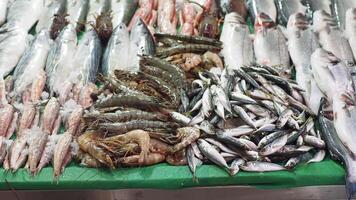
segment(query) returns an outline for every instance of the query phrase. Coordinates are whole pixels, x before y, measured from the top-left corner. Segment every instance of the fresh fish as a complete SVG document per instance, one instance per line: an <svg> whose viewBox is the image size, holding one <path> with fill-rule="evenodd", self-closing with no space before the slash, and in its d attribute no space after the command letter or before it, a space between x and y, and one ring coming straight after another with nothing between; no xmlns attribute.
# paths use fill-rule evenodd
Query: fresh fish
<svg viewBox="0 0 356 200"><path fill-rule="evenodd" d="M193 148L190 146L187 147L187 152L186 156L187 156L188 165L193 175L193 179L197 178L196 177L196 171L198 167L202 165L202 161L198 158L195 156Z"/></svg>
<svg viewBox="0 0 356 200"><path fill-rule="evenodd" d="M110 12L111 6L111 1L109 0L89 0L89 12L88 10L86 21L87 21L86 28L87 31L91 29L92 29L92 25L94 25L96 21L96 17L105 12Z"/></svg>
<svg viewBox="0 0 356 200"><path fill-rule="evenodd" d="M321 139L317 137L310 135L305 135L303 138L303 143L307 144L306 145L315 147L319 149L324 149L325 147L325 142Z"/></svg>
<svg viewBox="0 0 356 200"><path fill-rule="evenodd" d="M272 154L276 152L282 148L282 147L286 145L288 137L287 134L276 139L269 144L268 144L262 148L259 152L259 154L263 156L267 156Z"/></svg>
<svg viewBox="0 0 356 200"><path fill-rule="evenodd" d="M229 129L225 129L224 128L223 133L230 136L237 137L244 135L247 135L252 133L256 130L254 128L248 125L242 125L242 126L235 128Z"/></svg>
<svg viewBox="0 0 356 200"><path fill-rule="evenodd" d="M233 160L230 166L231 170L231 175L235 175L239 172L240 166L244 164L245 162L244 160L240 158L237 158Z"/></svg>
<svg viewBox="0 0 356 200"><path fill-rule="evenodd" d="M299 155L300 156L294 157L289 159L285 165L285 168L290 169L291 169L298 165L298 164L307 162L307 161L312 159L313 158L313 154L309 152L307 152L307 153Z"/></svg>
<svg viewBox="0 0 356 200"><path fill-rule="evenodd" d="M25 32L29 31L34 24L39 20L41 14L44 9L44 1L42 0L15 0L11 5L11 6L8 11L7 16L7 22L16 23L18 27L21 27Z"/></svg>
<svg viewBox="0 0 356 200"><path fill-rule="evenodd" d="M348 66L352 66L355 64L351 48L347 40L344 36L342 32L334 21L328 13L324 11L318 11L314 12L313 21L313 29L317 34L322 48L332 53L337 57L343 61Z"/></svg>
<svg viewBox="0 0 356 200"><path fill-rule="evenodd" d="M45 81L44 70L48 53L50 49L51 41L48 30L43 30L39 32L28 48L26 50L22 56L14 72L13 76L15 81L14 86L15 94L21 97L23 92L27 90L30 85L33 87L37 87L36 84L40 79L41 83L38 86L38 91L31 90L30 92L32 100L39 100L39 98L43 90ZM39 95L34 93L39 92ZM35 94L38 97L38 98L35 98Z"/></svg>
<svg viewBox="0 0 356 200"><path fill-rule="evenodd" d="M222 87L217 85L212 85L210 88L212 97L215 98L217 98L219 102L220 102L224 109L230 113L232 113L231 107L228 96L227 95Z"/></svg>
<svg viewBox="0 0 356 200"><path fill-rule="evenodd" d="M223 29L219 40L223 42L223 48L221 52L224 58L225 66L230 70L231 70L245 66L250 66L254 62L253 45L250 35L249 28L241 17L237 13L233 12L226 15L224 21ZM240 59L235 59L238 57Z"/></svg>
<svg viewBox="0 0 356 200"><path fill-rule="evenodd" d="M33 174L37 172L37 167L45 148L48 138L48 134L41 131L41 129L37 127L31 134L29 144L29 152L28 159L30 172Z"/></svg>
<svg viewBox="0 0 356 200"><path fill-rule="evenodd" d="M138 71L139 67L139 59L138 55L154 55L156 50L155 49L155 43L153 38L149 30L143 21L143 20L139 19L133 27L130 34L130 50L128 55L129 57L128 61L129 59L128 65L130 67L126 70L133 71Z"/></svg>
<svg viewBox="0 0 356 200"><path fill-rule="evenodd" d="M235 12L240 15L243 19L246 19L247 17L247 6L245 0L221 0L216 2L219 2L220 12L221 10L223 17L224 15L226 20L226 15L230 13Z"/></svg>
<svg viewBox="0 0 356 200"><path fill-rule="evenodd" d="M247 3L250 15L252 18L253 22L257 22L256 21L258 17L261 13L265 13L271 19L275 22L276 22L277 18L277 11L276 7L275 2L274 0L248 0Z"/></svg>
<svg viewBox="0 0 356 200"><path fill-rule="evenodd" d="M317 151L317 153L315 153L313 158L308 161L307 163L315 163L320 162L324 159L326 154L325 150L321 150Z"/></svg>
<svg viewBox="0 0 356 200"><path fill-rule="evenodd" d="M54 150L56 146L56 144L61 136L62 135L52 135L48 137L45 148L44 149L37 167L36 173L40 172L44 166L45 167L51 161L52 161L54 153Z"/></svg>
<svg viewBox="0 0 356 200"><path fill-rule="evenodd" d="M138 6L138 0L114 0L110 3L113 5L111 5L113 13L113 18L112 23L113 21L113 27L117 27L118 25L122 23L126 25L127 26L128 25L136 10Z"/></svg>
<svg viewBox="0 0 356 200"><path fill-rule="evenodd" d="M353 54L355 60L356 58L356 8L351 8L347 10L346 14L345 31L345 35L348 40L351 47Z"/></svg>
<svg viewBox="0 0 356 200"><path fill-rule="evenodd" d="M211 138L205 138L206 141L215 146L219 148L221 151L235 155L237 155L237 153L232 150L228 147L218 141Z"/></svg>
<svg viewBox="0 0 356 200"><path fill-rule="evenodd" d="M188 125L191 120L190 118L184 115L177 112L170 112L169 114L172 119L172 120L176 122L184 125Z"/></svg>
<svg viewBox="0 0 356 200"><path fill-rule="evenodd" d="M265 162L255 161L249 161L245 163L241 165L240 164L240 168L245 171L252 172L265 172L276 171L285 170L285 168L284 167L274 163Z"/></svg>
<svg viewBox="0 0 356 200"><path fill-rule="evenodd" d="M5 23L6 19L7 10L8 2L10 0L4 0L0 2L0 26Z"/></svg>
<svg viewBox="0 0 356 200"><path fill-rule="evenodd" d="M315 12L319 10L323 10L329 14L330 15L332 15L333 11L332 10L332 0L311 0L309 1L308 1L310 5L312 12Z"/></svg>
<svg viewBox="0 0 356 200"><path fill-rule="evenodd" d="M125 24L121 23L114 30L106 48L103 57L102 70L104 74L108 76L110 75L114 75L114 71L117 70L127 70L129 61L129 51L130 45L129 32Z"/></svg>
<svg viewBox="0 0 356 200"><path fill-rule="evenodd" d="M287 44L286 38L280 29L265 13L258 14L255 24L255 30L256 34L255 36L254 45L256 60L257 64L262 65L266 65L274 68L278 70L281 75L286 77L290 77L290 63Z"/></svg>
<svg viewBox="0 0 356 200"><path fill-rule="evenodd" d="M341 29L344 30L345 28L347 18L346 15L348 9L352 8L356 8L356 2L353 0L334 0L333 3L335 16L338 23Z"/></svg>
<svg viewBox="0 0 356 200"><path fill-rule="evenodd" d="M78 78L79 83L84 86L90 83L95 83L97 74L101 59L102 49L101 43L99 38L97 34L94 30L89 30L91 31L86 32L83 37L80 41L76 51L74 60L74 64Z"/></svg>
<svg viewBox="0 0 356 200"><path fill-rule="evenodd" d="M71 77L71 75L74 70L73 60L76 49L77 39L75 27L71 24L68 24L62 31L55 41L51 48L47 59L45 71L46 70L47 77L47 86L52 94L56 93L62 96L66 86L66 81L70 79L74 79L76 77Z"/></svg>
<svg viewBox="0 0 356 200"><path fill-rule="evenodd" d="M53 17L57 15L60 16L65 15L66 11L66 4L67 4L66 0L52 0L48 1L48 0L43 4L45 4L38 22L36 26L36 32L40 32L43 29L50 31L53 21Z"/></svg>
<svg viewBox="0 0 356 200"><path fill-rule="evenodd" d="M202 139L198 139L197 144L198 142L198 146L203 155L205 156L211 161L219 166L224 168L225 169L229 170L230 169L225 160L216 149L207 142L206 141Z"/></svg>
<svg viewBox="0 0 356 200"><path fill-rule="evenodd" d="M234 107L233 105L233 109L244 122L253 128L256 129L256 126L254 122L244 109L242 107L235 105Z"/></svg>
<svg viewBox="0 0 356 200"><path fill-rule="evenodd" d="M278 20L282 25L286 26L289 20L290 20L290 16L291 16L297 13L306 14L307 14L307 6L304 5L302 0L276 0L276 5L278 12Z"/></svg>
<svg viewBox="0 0 356 200"><path fill-rule="evenodd" d="M201 110L204 116L206 117L210 117L212 110L213 112L212 95L210 89L211 88L207 88L204 93L202 97L202 105Z"/></svg>
<svg viewBox="0 0 356 200"><path fill-rule="evenodd" d="M68 133L65 133L61 135L61 137L56 145L54 150L53 163L53 170L54 170L53 174L55 178L58 178L63 171L65 167L69 162L71 159L71 144L73 140L73 136L72 135Z"/></svg>
<svg viewBox="0 0 356 200"><path fill-rule="evenodd" d="M9 23L7 23L0 28L0 76L3 78L13 71L14 67L16 66L25 50L27 45L28 38L27 34L27 30L24 30L16 25Z"/></svg>
<svg viewBox="0 0 356 200"><path fill-rule="evenodd" d="M296 73L296 80L298 84L304 91L302 93L307 106L311 107L309 102L314 99L310 98L312 94L311 87L312 89L311 83L313 79L311 69L311 56L312 54L318 46L318 41L316 37L309 24L305 15L301 13L297 13L290 16L287 27L288 43L288 48L290 55L295 67ZM317 90L318 88L314 88ZM314 91L312 92L318 92Z"/></svg>
<svg viewBox="0 0 356 200"><path fill-rule="evenodd" d="M28 153L28 148L27 144L29 135L31 134L29 128L21 137L17 137L14 141L9 150L9 160L10 168L14 171L15 171L20 167L23 165L26 160Z"/></svg>
<svg viewBox="0 0 356 200"><path fill-rule="evenodd" d="M178 19L176 11L176 0L158 0L157 15L157 27L160 32L163 33L173 34L177 34L177 29ZM201 24L204 23L205 16L204 15Z"/></svg>
<svg viewBox="0 0 356 200"><path fill-rule="evenodd" d="M91 0L67 0L67 12L68 14L67 19L69 23L73 25L76 29L78 31L83 29L85 25L87 16L89 9L89 1Z"/></svg>

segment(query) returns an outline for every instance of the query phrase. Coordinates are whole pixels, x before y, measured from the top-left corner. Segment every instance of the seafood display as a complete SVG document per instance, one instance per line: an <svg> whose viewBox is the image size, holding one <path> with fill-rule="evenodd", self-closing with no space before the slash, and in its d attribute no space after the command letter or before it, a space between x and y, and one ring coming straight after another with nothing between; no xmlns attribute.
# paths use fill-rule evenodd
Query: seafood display
<svg viewBox="0 0 356 200"><path fill-rule="evenodd" d="M327 1L313 0L136 0L132 1L124 0L1 0L0 5L0 164L5 170L14 172L25 168L32 177L39 174L43 168L52 167L54 181L60 180L68 165L113 170L126 167L140 167L163 163L190 168L193 180L198 182L200 166L208 164L217 166L233 177L241 171L267 173L272 171L293 170L300 165L322 162L326 156L341 162L346 168L346 190L349 199L356 192L355 171L356 140L355 135L356 75L356 6L353 0Z"/></svg>

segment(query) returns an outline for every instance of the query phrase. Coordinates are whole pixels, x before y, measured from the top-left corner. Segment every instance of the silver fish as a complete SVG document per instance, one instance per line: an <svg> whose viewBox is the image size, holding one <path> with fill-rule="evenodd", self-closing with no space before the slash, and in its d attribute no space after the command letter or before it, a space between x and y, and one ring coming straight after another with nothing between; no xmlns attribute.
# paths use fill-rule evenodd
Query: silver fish
<svg viewBox="0 0 356 200"><path fill-rule="evenodd" d="M229 166L227 164L225 160L216 149L209 144L209 143L202 139L198 139L197 143L198 143L199 148L203 155L205 156L211 161L219 166L224 168L228 170L229 170Z"/></svg>
<svg viewBox="0 0 356 200"><path fill-rule="evenodd" d="M44 9L43 9L40 17L38 22L36 26L36 32L40 32L43 29L50 31L53 21L53 17L56 15L61 16L65 14L66 12L66 7L67 1L65 0L50 0L45 1Z"/></svg>
<svg viewBox="0 0 356 200"><path fill-rule="evenodd" d="M250 66L254 61L253 45L252 41L250 37L249 29L242 18L236 13L233 12L226 15L224 21L223 29L219 40L223 42L222 56L223 55L226 68L230 70L238 68L244 66ZM237 56L240 59L236 59Z"/></svg>
<svg viewBox="0 0 356 200"><path fill-rule="evenodd" d="M259 152L259 154L263 156L267 156L272 154L276 152L281 149L285 144L286 146L288 136L286 135L285 135L276 139L269 144L268 144L262 148Z"/></svg>
<svg viewBox="0 0 356 200"><path fill-rule="evenodd" d="M67 0L67 12L68 14L67 19L69 23L73 25L76 29L77 31L82 30L85 25L86 21L86 19L89 9L89 1L91 0Z"/></svg>
<svg viewBox="0 0 356 200"><path fill-rule="evenodd" d="M337 57L347 64L345 65L352 66L355 64L352 51L350 46L347 40L343 35L342 31L340 30L335 22L329 14L325 11L319 10L314 13L313 20L313 29L317 34L322 48L332 53Z"/></svg>
<svg viewBox="0 0 356 200"><path fill-rule="evenodd" d="M232 112L231 107L228 96L227 95L222 87L217 85L212 85L210 88L213 98L218 98L219 102L221 103L225 110L229 112L230 113Z"/></svg>
<svg viewBox="0 0 356 200"><path fill-rule="evenodd" d="M306 14L308 7L303 4L302 0L276 0L276 5L278 12L278 19L281 24L285 26L285 24L286 26L289 19L290 21L290 16L294 15L295 13L299 13Z"/></svg>
<svg viewBox="0 0 356 200"><path fill-rule="evenodd" d="M204 93L202 97L202 104L201 111L205 117L210 117L212 110L213 112L212 96L210 88L207 88Z"/></svg>
<svg viewBox="0 0 356 200"><path fill-rule="evenodd" d="M114 30L103 55L102 70L105 75L114 75L114 71L117 70L127 70L128 66L129 58L129 54L128 56L130 45L129 32L125 24L121 23Z"/></svg>
<svg viewBox="0 0 356 200"><path fill-rule="evenodd" d="M324 159L326 154L325 150L321 150L317 151L317 153L315 153L314 157L307 162L308 163L313 163L320 162Z"/></svg>
<svg viewBox="0 0 356 200"><path fill-rule="evenodd" d="M256 129L256 126L254 122L249 116L243 108L239 106L235 105L234 107L233 105L233 110L240 116L242 120L248 124L250 126Z"/></svg>
<svg viewBox="0 0 356 200"><path fill-rule="evenodd" d="M136 10L138 6L138 0L114 0L110 3L112 3L113 17L113 18L112 22L114 27L122 23L126 25L128 25Z"/></svg>
<svg viewBox="0 0 356 200"><path fill-rule="evenodd" d="M170 116L175 122L180 123L184 125L188 125L191 120L190 118L184 115L177 112L170 112L169 114Z"/></svg>
<svg viewBox="0 0 356 200"><path fill-rule="evenodd" d="M7 11L8 1L10 0L4 0L0 2L0 26L5 23Z"/></svg>
<svg viewBox="0 0 356 200"><path fill-rule="evenodd" d="M213 145L218 147L221 151L235 155L237 155L237 153L232 150L228 147L218 141L211 138L206 138L205 141L206 141Z"/></svg>
<svg viewBox="0 0 356 200"><path fill-rule="evenodd" d="M249 161L245 163L241 165L240 164L240 168L245 171L252 172L265 172L276 171L285 170L285 168L284 167L277 164L266 162L253 161Z"/></svg>
<svg viewBox="0 0 356 200"><path fill-rule="evenodd" d="M187 149L187 155L186 155L187 157L188 165L193 175L193 179L195 179L196 175L196 171L198 167L202 165L202 161L199 159L195 157L194 151L192 147L190 146L188 146Z"/></svg>
<svg viewBox="0 0 356 200"><path fill-rule="evenodd" d="M89 0L89 12L88 10L86 21L87 21L86 28L87 31L91 29L92 29L92 24L94 24L96 20L95 20L97 16L98 16L102 13L107 12L109 12L111 8L111 1L109 0Z"/></svg>
<svg viewBox="0 0 356 200"><path fill-rule="evenodd" d="M247 3L249 11L252 17L252 21L256 21L258 15L262 13L266 13L275 23L277 19L277 11L274 0L248 0Z"/></svg>
<svg viewBox="0 0 356 200"><path fill-rule="evenodd" d="M233 160L230 166L231 170L231 175L236 175L239 171L240 166L244 164L245 162L244 160L240 158L237 158Z"/></svg>
<svg viewBox="0 0 356 200"><path fill-rule="evenodd" d="M77 71L79 83L85 85L91 82L95 82L97 74L98 69L100 64L102 52L102 48L100 40L97 34L94 30L89 30L91 31L86 32L80 42L78 46L75 54L74 65Z"/></svg>
<svg viewBox="0 0 356 200"><path fill-rule="evenodd" d="M347 10L346 14L345 31L345 35L348 40L351 47L353 54L355 60L356 58L356 8L351 8Z"/></svg>

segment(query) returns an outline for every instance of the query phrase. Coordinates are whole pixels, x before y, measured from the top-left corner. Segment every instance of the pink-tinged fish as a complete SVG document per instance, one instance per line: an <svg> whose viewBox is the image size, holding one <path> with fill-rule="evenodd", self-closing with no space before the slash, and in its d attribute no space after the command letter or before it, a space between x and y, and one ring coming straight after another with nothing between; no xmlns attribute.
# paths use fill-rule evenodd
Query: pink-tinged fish
<svg viewBox="0 0 356 200"><path fill-rule="evenodd" d="M52 159L53 159L54 151L56 144L57 143L60 136L61 135L52 135L48 137L46 144L40 159L35 173L39 173L42 169L44 167L49 164Z"/></svg>
<svg viewBox="0 0 356 200"><path fill-rule="evenodd" d="M30 137L29 146L29 151L28 160L30 172L31 174L35 174L37 171L37 167L40 160L45 149L48 138L48 134L44 132L38 127L31 129L32 132Z"/></svg>
<svg viewBox="0 0 356 200"><path fill-rule="evenodd" d="M37 110L34 104L30 103L26 103L23 108L19 122L19 124L17 132L17 136L21 136L25 130L31 128L33 124L36 114Z"/></svg>
<svg viewBox="0 0 356 200"><path fill-rule="evenodd" d="M57 178L60 176L64 169L71 159L72 155L71 154L71 144L73 140L73 137L71 133L65 132L65 133L61 135L61 137L56 145L54 150L53 163L54 177Z"/></svg>
<svg viewBox="0 0 356 200"><path fill-rule="evenodd" d="M157 25L159 29L159 31L163 33L176 34L177 30L177 27L178 19L176 15L176 4L175 6L176 1L174 0L158 0L158 10Z"/></svg>
<svg viewBox="0 0 356 200"><path fill-rule="evenodd" d="M154 33L154 26L156 25L157 19L157 13L158 1L156 0L139 0L139 7L136 11L130 22L128 26L128 28L130 31L137 22L139 18L140 19L148 26L148 27L151 33Z"/></svg>
<svg viewBox="0 0 356 200"><path fill-rule="evenodd" d="M42 129L45 133L50 134L57 134L58 128L57 129L58 124L58 120L60 120L60 105L57 99L53 97L52 97L48 102L43 112L42 117Z"/></svg>

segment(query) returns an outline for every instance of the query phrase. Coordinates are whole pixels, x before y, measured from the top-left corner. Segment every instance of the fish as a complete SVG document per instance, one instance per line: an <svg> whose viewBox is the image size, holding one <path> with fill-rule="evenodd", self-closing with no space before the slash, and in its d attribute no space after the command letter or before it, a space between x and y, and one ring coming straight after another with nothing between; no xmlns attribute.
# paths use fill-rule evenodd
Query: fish
<svg viewBox="0 0 356 200"><path fill-rule="evenodd" d="M18 27L21 27L25 32L29 31L32 27L39 19L41 14L44 9L44 4L43 0L15 0L11 5L8 11L6 21L12 23L16 23Z"/></svg>
<svg viewBox="0 0 356 200"><path fill-rule="evenodd" d="M325 150L321 150L317 151L317 153L315 153L313 158L308 161L307 163L315 163L320 162L324 159L326 154Z"/></svg>
<svg viewBox="0 0 356 200"><path fill-rule="evenodd" d="M203 164L203 163L200 159L195 156L193 148L190 145L189 147L188 145L186 154L189 168L191 171L193 175L193 179L197 178L196 177L196 172L197 168Z"/></svg>
<svg viewBox="0 0 356 200"><path fill-rule="evenodd" d="M45 148L48 138L48 134L41 131L42 130L38 127L35 128L37 129L32 129L32 132L29 140L29 147L28 151L29 151L28 159L29 165L29 169L31 174L35 174L37 171L37 167L40 160L43 152L44 152Z"/></svg>
<svg viewBox="0 0 356 200"><path fill-rule="evenodd" d="M73 140L73 136L71 134L67 133L63 133L57 143L54 150L53 161L53 174L54 178L58 178L60 176L64 169L71 159L71 144Z"/></svg>
<svg viewBox="0 0 356 200"><path fill-rule="evenodd" d="M77 84L84 86L90 83L94 83L95 82L101 59L102 51L102 46L99 38L97 34L94 30L91 30L86 32L81 40L80 40L75 53L74 64L77 75Z"/></svg>
<svg viewBox="0 0 356 200"><path fill-rule="evenodd" d="M333 10L335 14L335 17L338 23L339 27L343 30L345 30L346 22L347 18L346 13L347 15L347 10L351 8L356 8L356 2L352 0L341 0L337 1L333 1Z"/></svg>
<svg viewBox="0 0 356 200"><path fill-rule="evenodd" d="M218 3L218 4L222 13L222 16L225 16L225 20L227 14L234 12L238 14L244 19L246 19L248 14L247 6L246 5L245 0L221 0L216 2Z"/></svg>
<svg viewBox="0 0 356 200"><path fill-rule="evenodd" d="M40 159L35 173L39 173L42 169L44 167L49 164L50 161L52 161L54 153L54 150L58 141L61 136L62 135L50 135L47 140L46 145L44 149Z"/></svg>
<svg viewBox="0 0 356 200"><path fill-rule="evenodd" d="M43 9L40 17L36 26L36 32L39 32L44 29L51 31L50 30L52 26L54 16L61 16L65 14L66 12L66 7L67 1L65 0L53 0L49 1L45 1L44 9Z"/></svg>
<svg viewBox="0 0 356 200"><path fill-rule="evenodd" d="M295 66L296 74L296 81L298 84L305 91L302 92L306 105L310 107L310 103L312 93L311 88L312 88L311 83L313 80L311 68L311 55L319 46L317 38L315 34L310 26L305 14L299 12L290 16L287 26L288 48L292 61ZM319 88L314 88L316 90ZM319 91L312 91L317 92Z"/></svg>
<svg viewBox="0 0 356 200"><path fill-rule="evenodd" d="M277 27L273 20L267 16L264 12L258 15L255 24L255 31L256 33L254 41L254 45L256 60L257 64L262 65L266 65L275 68L282 76L286 77L290 77L290 61L287 44L287 40L279 27Z"/></svg>
<svg viewBox="0 0 356 200"><path fill-rule="evenodd" d="M286 135L285 135L276 139L269 144L268 144L262 148L259 152L259 154L263 156L267 156L272 154L276 152L282 148L286 145L288 136Z"/></svg>
<svg viewBox="0 0 356 200"><path fill-rule="evenodd" d="M157 17L157 26L158 30L162 33L175 34L177 33L177 29L178 19L176 12L176 0L158 0Z"/></svg>
<svg viewBox="0 0 356 200"><path fill-rule="evenodd" d="M356 8L351 8L346 11L345 27L345 31L344 31L346 38L347 38L353 53L354 59L356 59Z"/></svg>
<svg viewBox="0 0 356 200"><path fill-rule="evenodd" d="M17 171L18 168L22 166L25 162L27 158L28 152L28 146L27 144L29 135L31 134L31 130L29 129L27 129L25 133L21 136L16 138L12 144L9 150L9 163L10 167L13 171Z"/></svg>
<svg viewBox="0 0 356 200"><path fill-rule="evenodd" d="M86 22L87 15L89 11L89 1L91 0L67 0L67 10L68 16L66 17L69 23L73 25L77 31L82 30L83 30Z"/></svg>
<svg viewBox="0 0 356 200"><path fill-rule="evenodd" d="M85 30L88 31L90 30L96 21L97 15L98 17L101 13L110 12L111 6L111 1L109 0L89 0L89 10L88 10L86 19L87 23L85 27Z"/></svg>
<svg viewBox="0 0 356 200"><path fill-rule="evenodd" d="M153 38L149 30L143 21L144 20L138 19L134 26L132 28L130 35L130 48L128 56L129 58L128 66L129 66L127 70L132 71L138 71L139 67L139 59L138 55L154 55L156 51L155 47L155 43Z"/></svg>
<svg viewBox="0 0 356 200"><path fill-rule="evenodd" d="M248 161L241 165L240 166L241 169L245 171L252 172L264 172L277 171L286 170L284 167L274 163L265 162L255 161Z"/></svg>
<svg viewBox="0 0 356 200"><path fill-rule="evenodd" d="M113 12L113 17L112 21L113 23L113 27L117 27L118 25L122 23L126 25L126 27L129 23L134 14L138 7L138 0L123 0L117 1L115 0L110 3L113 5L111 5Z"/></svg>
<svg viewBox="0 0 356 200"><path fill-rule="evenodd" d="M326 50L332 53L337 57L343 61L348 66L352 66L355 64L352 51L350 46L347 40L344 36L342 32L339 28L336 23L332 18L327 12L322 10L319 10L314 13L313 20L313 29L316 33L318 37L321 47Z"/></svg>
<svg viewBox="0 0 356 200"><path fill-rule="evenodd" d="M198 146L202 154L206 157L211 161L219 166L223 167L223 168L228 170L230 169L225 160L216 149L212 147L209 143L202 139L198 139L197 144L198 142Z"/></svg>
<svg viewBox="0 0 356 200"><path fill-rule="evenodd" d="M253 44L252 40L250 36L249 28L241 17L241 16L234 12L225 15L223 28L221 34L220 39L223 43L223 48L221 54L223 55L226 68L230 71L234 69L239 68L243 66L248 66L252 65L254 61ZM240 59L236 59L237 56Z"/></svg>
<svg viewBox="0 0 356 200"><path fill-rule="evenodd" d="M0 29L0 77L4 78L11 73L19 61L27 46L28 40L28 36L27 31L12 23L8 22L7 24L3 25Z"/></svg>
<svg viewBox="0 0 356 200"><path fill-rule="evenodd" d="M307 152L307 153L299 155L300 156L290 158L284 166L288 169L292 169L293 168L299 164L304 163L312 159L313 158L313 154L309 152Z"/></svg>
<svg viewBox="0 0 356 200"><path fill-rule="evenodd" d="M305 3L301 0L276 0L276 5L278 13L278 20L281 25L286 26L289 20L290 20L290 16L291 16L297 13L306 14L307 14L307 11L308 7L302 3Z"/></svg>
<svg viewBox="0 0 356 200"><path fill-rule="evenodd" d="M232 162L230 166L231 170L232 168L231 175L235 175L239 172L240 166L244 164L246 162L243 159L239 158L235 158Z"/></svg>
<svg viewBox="0 0 356 200"><path fill-rule="evenodd" d="M73 65L74 56L76 49L77 41L77 37L76 33L75 26L71 24L69 24L62 30L60 34L55 41L50 50L47 58L45 70L47 75L47 79L46 84L52 96L56 94L63 98L63 96L68 96L65 93L69 90L65 88L67 88L68 83L75 78L72 73L73 73L76 66Z"/></svg>
<svg viewBox="0 0 356 200"><path fill-rule="evenodd" d="M269 18L275 22L276 22L277 18L277 9L274 0L248 0L247 3L248 8L250 15L252 18L252 22L256 22L256 21L258 17L261 13L265 13Z"/></svg>
<svg viewBox="0 0 356 200"><path fill-rule="evenodd" d="M7 12L8 2L10 0L4 0L0 2L0 26L4 24L6 20L6 16Z"/></svg>
<svg viewBox="0 0 356 200"><path fill-rule="evenodd" d="M125 24L121 23L114 29L114 30L112 35L105 50L103 57L102 65L102 69L103 73L107 76L114 75L114 71L117 70L127 70L129 66L128 64L129 62L129 57L130 39L129 32Z"/></svg>
<svg viewBox="0 0 356 200"><path fill-rule="evenodd" d="M13 75L14 79L14 90L17 96L22 97L23 99L27 98L22 95L24 92L29 90L28 87L31 86L29 92L31 96L31 101L38 101L44 87L44 84L46 80L44 69L45 67L47 56L49 52L51 43L52 42L50 38L48 30L41 30L37 35L30 45L26 50L22 56L14 71Z"/></svg>
<svg viewBox="0 0 356 200"><path fill-rule="evenodd" d="M310 5L311 10L313 13L319 10L323 10L329 14L330 15L334 14L333 13L332 6L332 0L311 0L309 1L308 1Z"/></svg>

